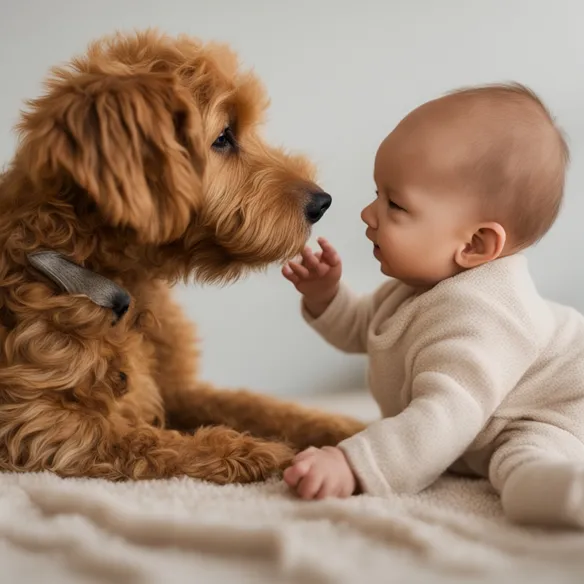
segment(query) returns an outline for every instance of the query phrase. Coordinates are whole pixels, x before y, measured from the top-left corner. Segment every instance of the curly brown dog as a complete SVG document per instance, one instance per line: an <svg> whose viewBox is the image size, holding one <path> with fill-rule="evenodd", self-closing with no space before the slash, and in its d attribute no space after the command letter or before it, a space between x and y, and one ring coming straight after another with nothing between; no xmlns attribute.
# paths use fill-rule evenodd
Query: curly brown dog
<svg viewBox="0 0 584 584"><path fill-rule="evenodd" d="M226 48L184 37L172 38L149 31L101 39L67 67L54 70L43 96L31 102L18 127L21 137L13 160L0 179L0 468L7 471L52 471L60 475L142 479L187 475L220 483L257 481L284 467L297 449L336 443L363 427L353 420L320 413L244 391L220 391L196 379L197 353L193 330L169 294L171 284L193 277L206 282L231 282L247 271L292 257L302 249L314 224L330 205L330 198L314 182L308 161L264 144L256 130L267 101L256 77L238 72L235 56ZM39 252L50 252L60 259L54 271L39 269ZM68 270L81 279L67 288Z"/></svg>

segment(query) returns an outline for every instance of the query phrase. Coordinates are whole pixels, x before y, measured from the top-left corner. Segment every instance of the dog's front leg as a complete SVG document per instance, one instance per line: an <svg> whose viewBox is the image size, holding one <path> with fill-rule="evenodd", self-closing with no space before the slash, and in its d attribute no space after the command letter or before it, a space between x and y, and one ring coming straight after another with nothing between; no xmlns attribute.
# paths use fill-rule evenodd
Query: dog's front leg
<svg viewBox="0 0 584 584"><path fill-rule="evenodd" d="M248 483L264 480L284 469L290 462L294 454L293 450L281 443L270 442L242 434L232 429L218 426L214 427L200 428L191 435L186 435L170 430L160 430L146 425L135 428L124 427L112 437L109 449L104 452L106 465L118 466L123 478L142 479L175 477L184 475L220 484L235 483Z"/></svg>
<svg viewBox="0 0 584 584"><path fill-rule="evenodd" d="M63 477L99 477L111 480L139 479L156 479L187 476L222 484L231 483L246 483L263 480L285 468L295 453L282 443L272 443L223 427L201 428L191 435L157 428L142 423L134 424L120 416L113 415L101 420L90 413L66 410L39 403L35 411L36 417L27 416L27 407L21 407L22 413L18 418L9 418L9 414L19 413L17 406L9 410L0 406L0 424L6 441L0 452L0 470L22 472L51 471Z"/></svg>
<svg viewBox="0 0 584 584"><path fill-rule="evenodd" d="M301 450L310 446L336 445L341 441L364 429L364 424L351 418L322 412L267 396L253 393L245 390L218 390L208 384L200 383L191 390L176 390L164 393L169 426L183 430L193 429L201 425L218 424L228 426L242 432L247 431L259 437L282 440Z"/></svg>

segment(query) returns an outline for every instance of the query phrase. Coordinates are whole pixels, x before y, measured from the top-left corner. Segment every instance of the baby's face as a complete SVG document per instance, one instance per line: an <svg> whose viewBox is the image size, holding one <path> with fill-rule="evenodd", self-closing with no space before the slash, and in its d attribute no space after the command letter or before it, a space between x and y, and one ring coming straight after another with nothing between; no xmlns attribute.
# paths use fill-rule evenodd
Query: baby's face
<svg viewBox="0 0 584 584"><path fill-rule="evenodd" d="M464 248L472 234L478 219L478 198L468 191L460 171L465 158L465 127L456 128L449 124L441 124L434 114L425 114L423 106L407 117L381 144L376 155L374 174L377 192L375 200L362 211L362 218L367 225L366 235L374 244L374 255L380 263L382 273L419 288L427 288L461 271L455 259L456 251Z"/></svg>

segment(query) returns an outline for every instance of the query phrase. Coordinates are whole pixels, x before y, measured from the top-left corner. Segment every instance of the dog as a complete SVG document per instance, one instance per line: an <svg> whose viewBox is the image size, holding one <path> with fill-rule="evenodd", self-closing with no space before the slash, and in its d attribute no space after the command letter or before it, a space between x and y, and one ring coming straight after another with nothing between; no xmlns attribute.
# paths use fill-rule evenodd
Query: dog
<svg viewBox="0 0 584 584"><path fill-rule="evenodd" d="M192 278L209 283L233 282L246 273L293 257L304 247L312 227L329 208L332 199L314 181L314 170L307 159L267 145L258 134L268 99L255 74L240 71L236 56L228 46L147 30L129 34L117 33L91 43L84 54L49 74L44 95L29 101L17 126L19 138L14 157L0 177L0 469L13 472L50 471L64 477L81 476L120 480L189 476L221 484L260 481L282 470L300 448L333 445L364 428L352 418L330 415L245 390L219 390L197 378L198 348L195 331L171 296L172 285Z"/></svg>

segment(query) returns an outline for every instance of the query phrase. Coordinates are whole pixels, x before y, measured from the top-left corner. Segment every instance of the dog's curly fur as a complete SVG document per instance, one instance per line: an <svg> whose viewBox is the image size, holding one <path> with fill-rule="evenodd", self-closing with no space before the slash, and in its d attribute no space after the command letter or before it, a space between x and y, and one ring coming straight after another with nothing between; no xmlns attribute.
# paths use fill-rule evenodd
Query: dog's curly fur
<svg viewBox="0 0 584 584"><path fill-rule="evenodd" d="M335 443L363 428L358 422L305 409L246 391L220 391L198 380L194 331L170 296L170 285L193 276L205 282L231 282L246 271L289 258L302 248L311 230L304 211L309 192L318 192L308 161L264 144L256 131L267 102L260 84L252 74L238 72L235 55L227 48L185 37L171 38L154 31L102 38L67 67L53 70L44 96L31 101L19 124L20 139L14 158L0 178L0 469L11 471L52 471L60 475L142 479L187 475L221 483L261 480L284 466L297 449ZM132 296L129 312L112 326L112 313L80 295L66 295L27 262L28 252L53 249L122 285Z"/></svg>

